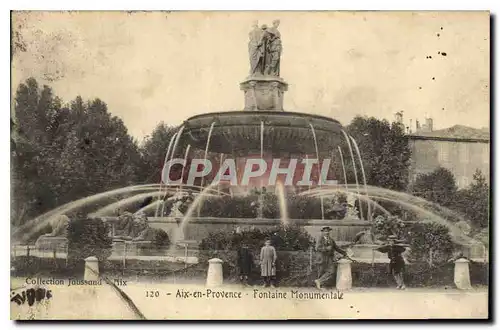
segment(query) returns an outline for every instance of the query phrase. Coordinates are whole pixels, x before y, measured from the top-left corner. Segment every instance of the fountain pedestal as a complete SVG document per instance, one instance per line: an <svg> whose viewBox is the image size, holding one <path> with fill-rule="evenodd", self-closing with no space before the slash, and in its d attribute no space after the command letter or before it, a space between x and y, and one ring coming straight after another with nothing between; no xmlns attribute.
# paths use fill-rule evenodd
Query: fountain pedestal
<svg viewBox="0 0 500 330"><path fill-rule="evenodd" d="M458 289L466 290L471 288L469 269L469 262L466 258L461 258L455 261L454 279L454 283Z"/></svg>
<svg viewBox="0 0 500 330"><path fill-rule="evenodd" d="M347 259L340 259L338 261L336 287L337 289L342 291L351 289L352 287L351 261Z"/></svg>
<svg viewBox="0 0 500 330"><path fill-rule="evenodd" d="M84 280L91 281L95 281L99 279L99 263L97 258L93 256L92 256L85 259L85 261Z"/></svg>
<svg viewBox="0 0 500 330"><path fill-rule="evenodd" d="M248 78L240 84L240 89L244 91L245 106L243 110L268 110L283 111L283 100L284 92L288 90L288 85L282 78L274 76L255 76L255 75Z"/></svg>
<svg viewBox="0 0 500 330"><path fill-rule="evenodd" d="M214 287L221 286L223 282L223 272L222 265L223 261L222 260L217 258L213 258L208 261L209 265L207 275L206 287Z"/></svg>

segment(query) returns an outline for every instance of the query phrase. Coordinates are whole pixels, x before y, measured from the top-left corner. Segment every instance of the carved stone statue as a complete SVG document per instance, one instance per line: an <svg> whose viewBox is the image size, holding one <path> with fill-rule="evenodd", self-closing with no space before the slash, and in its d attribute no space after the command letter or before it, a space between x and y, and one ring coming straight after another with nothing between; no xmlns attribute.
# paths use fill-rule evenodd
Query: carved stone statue
<svg viewBox="0 0 500 330"><path fill-rule="evenodd" d="M67 243L67 239L68 227L70 220L66 215L62 214L53 218L50 222L52 229L51 233L44 234L39 237L38 238L35 243L35 248L43 250L52 250L65 247Z"/></svg>
<svg viewBox="0 0 500 330"><path fill-rule="evenodd" d="M264 30L258 27L258 23L256 20L253 24L253 28L249 35L249 42L248 47L250 62L250 75L259 74L263 74L264 70L265 43L263 39L264 35Z"/></svg>
<svg viewBox="0 0 500 330"><path fill-rule="evenodd" d="M359 219L359 212L355 206L356 198L354 195L350 194L348 194L347 197L347 202L346 209L347 207L346 217L350 218Z"/></svg>
<svg viewBox="0 0 500 330"><path fill-rule="evenodd" d="M184 215L180 210L183 204L183 201L181 200L177 200L175 201L174 201L170 212L168 215L168 217L183 217Z"/></svg>
<svg viewBox="0 0 500 330"><path fill-rule="evenodd" d="M259 28L257 22L254 22L252 31L249 34L249 44L248 44L250 63L250 75L262 75L279 76L280 72L280 58L282 50L281 37L280 33L278 29L280 22L279 20L275 20L272 27L268 28L265 24Z"/></svg>
<svg viewBox="0 0 500 330"><path fill-rule="evenodd" d="M280 21L279 20L275 20L272 27L267 30L267 45L265 63L265 75L278 76L280 75L280 59L282 50L281 37L280 33L278 29Z"/></svg>
<svg viewBox="0 0 500 330"><path fill-rule="evenodd" d="M155 237L156 231L148 225L148 220L145 214L141 212L142 213L136 213L135 216L135 220L134 233L133 231L134 236L132 240L135 241L151 241L155 239Z"/></svg>
<svg viewBox="0 0 500 330"><path fill-rule="evenodd" d="M123 212L115 223L114 232L114 238L126 240L139 241L146 241L154 239L154 230L149 226L148 221L146 215L142 212L137 213L133 214L129 212Z"/></svg>
<svg viewBox="0 0 500 330"><path fill-rule="evenodd" d="M67 233L68 227L70 220L66 215L62 214L54 218L51 222L52 232L47 234L42 235L48 237L66 237Z"/></svg>

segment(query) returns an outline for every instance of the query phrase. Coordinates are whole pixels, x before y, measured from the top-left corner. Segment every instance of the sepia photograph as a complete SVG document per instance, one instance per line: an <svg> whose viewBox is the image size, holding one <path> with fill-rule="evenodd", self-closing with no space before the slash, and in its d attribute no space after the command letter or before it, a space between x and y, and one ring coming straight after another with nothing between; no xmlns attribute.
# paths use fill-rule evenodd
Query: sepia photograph
<svg viewBox="0 0 500 330"><path fill-rule="evenodd" d="M10 320L301 320L490 319L490 156L490 54L492 18L489 11L11 11L10 214Z"/></svg>

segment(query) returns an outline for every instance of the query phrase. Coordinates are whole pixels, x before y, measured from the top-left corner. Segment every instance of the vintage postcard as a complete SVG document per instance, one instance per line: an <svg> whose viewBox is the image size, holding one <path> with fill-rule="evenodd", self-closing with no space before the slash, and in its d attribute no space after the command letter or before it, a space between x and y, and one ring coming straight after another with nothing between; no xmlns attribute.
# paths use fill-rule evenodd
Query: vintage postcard
<svg viewBox="0 0 500 330"><path fill-rule="evenodd" d="M490 123L490 12L466 12L225 12L15 11L11 13L11 251L10 314L12 320L231 320L338 319L489 319Z"/></svg>

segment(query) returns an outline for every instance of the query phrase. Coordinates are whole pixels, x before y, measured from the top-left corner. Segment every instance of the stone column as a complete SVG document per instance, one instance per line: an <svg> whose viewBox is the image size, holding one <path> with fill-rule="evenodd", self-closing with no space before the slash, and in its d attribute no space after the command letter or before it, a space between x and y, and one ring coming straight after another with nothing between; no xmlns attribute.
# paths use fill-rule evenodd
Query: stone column
<svg viewBox="0 0 500 330"><path fill-rule="evenodd" d="M99 271L98 260L96 257L92 256L85 259L85 263L84 280L98 280L99 278Z"/></svg>
<svg viewBox="0 0 500 330"><path fill-rule="evenodd" d="M222 285L223 281L223 273L222 266L223 260L216 258L215 258L208 260L209 264L207 275L206 287L214 287Z"/></svg>
<svg viewBox="0 0 500 330"><path fill-rule="evenodd" d="M347 259L341 259L336 263L338 264L337 271L336 288L339 290L348 290L352 288L352 284L351 263L353 262Z"/></svg>
<svg viewBox="0 0 500 330"><path fill-rule="evenodd" d="M457 288L460 289L466 290L471 288L469 268L469 262L470 261L465 258L460 258L455 261L454 278L454 282Z"/></svg>

